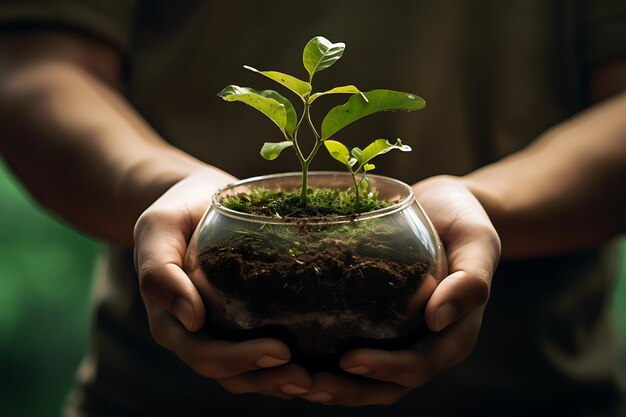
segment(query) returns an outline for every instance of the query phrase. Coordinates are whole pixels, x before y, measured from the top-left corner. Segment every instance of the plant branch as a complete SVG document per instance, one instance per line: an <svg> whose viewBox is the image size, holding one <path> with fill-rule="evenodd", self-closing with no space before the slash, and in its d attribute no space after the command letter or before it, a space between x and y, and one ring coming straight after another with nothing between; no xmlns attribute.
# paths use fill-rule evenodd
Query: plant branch
<svg viewBox="0 0 626 417"><path fill-rule="evenodd" d="M295 128L294 131L294 138L297 138L297 134L302 123L305 118L306 114L306 108L309 104L308 103L308 98L307 100L303 100L303 111L301 116L297 123Z"/></svg>
<svg viewBox="0 0 626 417"><path fill-rule="evenodd" d="M301 165L303 165L308 162L304 157L302 152L299 146L298 142L296 138L295 138L291 141L293 142L293 146L299 161L300 161Z"/></svg>
<svg viewBox="0 0 626 417"><path fill-rule="evenodd" d="M359 190L359 186L356 181L356 175L358 171L358 169L356 172L349 168L353 181L355 189L356 203L358 205L360 201Z"/></svg>
<svg viewBox="0 0 626 417"><path fill-rule="evenodd" d="M316 140L316 143L321 141L321 137L317 131L311 119L310 110L310 104L307 103L307 105L305 105L305 112L307 120Z"/></svg>
<svg viewBox="0 0 626 417"><path fill-rule="evenodd" d="M308 168L310 161L309 157L305 158L303 153L299 145L297 135L302 122L306 116L308 112L309 105L308 100L304 100L304 109L302 115L299 120L294 131L293 138L292 137L293 146L299 161L300 161L302 172L302 181L300 199L305 205L308 201Z"/></svg>

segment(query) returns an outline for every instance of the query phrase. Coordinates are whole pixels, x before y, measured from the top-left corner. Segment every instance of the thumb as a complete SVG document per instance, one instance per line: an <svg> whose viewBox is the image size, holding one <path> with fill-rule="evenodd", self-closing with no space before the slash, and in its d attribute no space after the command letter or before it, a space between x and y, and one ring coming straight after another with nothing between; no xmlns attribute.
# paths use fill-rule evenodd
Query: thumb
<svg viewBox="0 0 626 417"><path fill-rule="evenodd" d="M193 283L182 268L184 256L187 246L185 237L173 219L171 213L160 213L156 211L143 213L135 226L135 259L141 295L147 307L155 305L165 310L178 319L188 331L198 331L204 325L205 317L205 308L200 295Z"/></svg>
<svg viewBox="0 0 626 417"><path fill-rule="evenodd" d="M178 265L168 264L156 266L149 262L140 267L139 272L140 291L146 305L153 304L167 311L179 321L188 330L192 332L200 330L204 324L205 318L205 308L199 293L189 278Z"/></svg>
<svg viewBox="0 0 626 417"><path fill-rule="evenodd" d="M489 297L491 282L499 257L499 241L494 233L488 233L484 231L473 236L465 236L464 243L459 245L451 244L448 250L449 267L451 274L444 278L436 288L427 304L425 313L427 326L432 330L439 332L460 318L486 303Z"/></svg>

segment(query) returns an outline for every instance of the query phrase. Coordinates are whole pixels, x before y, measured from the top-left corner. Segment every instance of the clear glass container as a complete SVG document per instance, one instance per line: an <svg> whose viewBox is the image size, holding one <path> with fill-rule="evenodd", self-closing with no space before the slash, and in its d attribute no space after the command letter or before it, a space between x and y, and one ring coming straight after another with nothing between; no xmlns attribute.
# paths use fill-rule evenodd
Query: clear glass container
<svg viewBox="0 0 626 417"><path fill-rule="evenodd" d="M407 348L425 334L423 315L425 305L437 285L447 273L447 263L441 242L431 223L415 199L411 187L397 180L369 174L370 190L378 190L379 198L394 202L390 207L355 216L292 219L255 216L234 211L219 204L223 197L247 192L256 187L289 191L300 190L302 173L288 173L253 178L237 182L216 193L209 208L201 220L190 242L185 268L207 305L207 322L204 330L215 337L233 340L243 340L258 337L275 337L285 342L292 350L292 360L311 370L337 369L338 359L345 351L359 347L390 349ZM328 172L311 172L308 186L346 190L353 184L348 173Z"/></svg>

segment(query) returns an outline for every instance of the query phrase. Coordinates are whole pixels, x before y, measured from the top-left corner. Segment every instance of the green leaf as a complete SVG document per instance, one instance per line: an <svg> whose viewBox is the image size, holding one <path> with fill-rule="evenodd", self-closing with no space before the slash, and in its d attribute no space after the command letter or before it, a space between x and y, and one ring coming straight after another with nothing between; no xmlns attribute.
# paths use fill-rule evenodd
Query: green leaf
<svg viewBox="0 0 626 417"><path fill-rule="evenodd" d="M346 104L337 106L330 110L323 120L322 125L322 138L327 139L341 129L359 119L372 114L384 111L395 111L399 110L408 111L412 111L422 109L425 105L425 101L421 98L413 94L388 90L374 90L362 94L367 98L368 102L360 95L353 95Z"/></svg>
<svg viewBox="0 0 626 417"><path fill-rule="evenodd" d="M365 148L361 153L360 158L357 158L359 164L359 168L362 166L366 172L367 171L375 168L367 169L364 168L368 165L373 165L367 163L375 157L379 155L387 153L391 150L396 149L405 152L412 151L411 147L407 145L403 145L400 139L397 139L395 144L390 143L387 139L377 139Z"/></svg>
<svg viewBox="0 0 626 417"><path fill-rule="evenodd" d="M292 135L297 123L297 116L294 108L290 101L275 91L271 90L263 90L259 91L246 87L241 87L234 85L229 85L220 92L218 96L229 102L239 101L249 105L261 112L271 119L280 129Z"/></svg>
<svg viewBox="0 0 626 417"><path fill-rule="evenodd" d="M277 92L272 90L263 90L262 92L268 97L274 99L285 107L286 115L286 122L285 131L291 135L294 133L297 123L297 114L293 105L289 100Z"/></svg>
<svg viewBox="0 0 626 417"><path fill-rule="evenodd" d="M311 84L308 83L290 75L275 71L260 71L250 66L244 65L244 68L249 70L260 74L275 81L289 89L298 95L303 99L310 94L312 89Z"/></svg>
<svg viewBox="0 0 626 417"><path fill-rule="evenodd" d="M345 43L333 43L321 36L317 36L309 41L306 45L303 52L303 63L311 78L312 78L314 74L327 68L334 64L342 56L345 49Z"/></svg>
<svg viewBox="0 0 626 417"><path fill-rule="evenodd" d="M276 143L269 142L265 142L260 152L262 157L267 160L273 160L277 158L283 150L294 145L292 141L283 141Z"/></svg>
<svg viewBox="0 0 626 417"><path fill-rule="evenodd" d="M347 147L341 143L337 141L332 140L328 140L323 143L332 157L348 167L350 168L358 161L354 158L350 158L350 153Z"/></svg>
<svg viewBox="0 0 626 417"><path fill-rule="evenodd" d="M374 170L375 169L375 165L373 164L365 164L363 167L363 169L364 173L370 171Z"/></svg>
<svg viewBox="0 0 626 417"><path fill-rule="evenodd" d="M319 92L314 94L310 96L308 101L310 105L313 101L319 97L330 94L362 94L358 88L353 85L348 85L346 86L336 87L330 90L323 92Z"/></svg>

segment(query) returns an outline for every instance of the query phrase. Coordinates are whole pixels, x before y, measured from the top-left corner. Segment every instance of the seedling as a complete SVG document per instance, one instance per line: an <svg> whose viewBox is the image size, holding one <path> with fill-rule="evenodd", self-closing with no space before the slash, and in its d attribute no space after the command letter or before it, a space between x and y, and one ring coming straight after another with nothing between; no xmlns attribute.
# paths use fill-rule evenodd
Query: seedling
<svg viewBox="0 0 626 417"><path fill-rule="evenodd" d="M259 154L266 160L276 159L285 148L293 148L302 168L302 182L300 199L305 205L308 201L308 174L310 163L324 143L333 158L346 165L353 178L357 202L365 174L376 167L369 162L376 156L394 149L410 151L410 147L403 145L399 139L393 144L384 139L375 140L364 149L353 148L351 154L341 142L329 139L336 133L350 124L366 116L383 111L412 111L422 109L426 102L415 94L381 89L363 92L353 85L338 86L327 91L313 93L312 82L315 74L330 67L341 58L345 49L345 43L333 43L320 35L307 42L303 52L303 64L308 73L308 81L304 81L290 75L275 71L260 71L249 66L243 66L249 70L258 73L282 85L296 94L303 104L303 109L299 117L291 101L274 90L255 90L251 88L232 85L225 87L218 95L227 101L239 101L249 105L269 117L278 127L283 135L284 141L276 142L265 142ZM319 132L311 118L310 108L317 98L333 94L352 94L346 103L333 108L324 116ZM306 155L299 142L298 133L301 125L306 122L311 130L315 142L310 152ZM357 184L357 177L359 173L363 174Z"/></svg>
<svg viewBox="0 0 626 417"><path fill-rule="evenodd" d="M405 152L411 151L411 147L402 144L399 137L394 145L385 139L378 139L374 141L362 150L356 146L349 152L347 147L340 142L333 140L325 140L324 144L332 157L345 165L352 176L357 204L358 205L361 193L363 189L367 184L365 181L366 177L366 173L375 169L375 164L368 163L375 157L395 149ZM356 178L358 173L363 173L358 183Z"/></svg>

